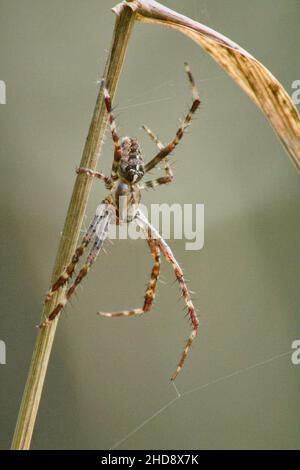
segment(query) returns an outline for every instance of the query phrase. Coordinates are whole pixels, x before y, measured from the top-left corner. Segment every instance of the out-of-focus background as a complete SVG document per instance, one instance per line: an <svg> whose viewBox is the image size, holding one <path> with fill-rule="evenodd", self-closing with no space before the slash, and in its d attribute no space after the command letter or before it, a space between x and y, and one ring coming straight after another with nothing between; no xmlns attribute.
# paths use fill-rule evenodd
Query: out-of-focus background
<svg viewBox="0 0 300 470"><path fill-rule="evenodd" d="M174 184L144 194L143 203L205 203L205 247L199 251L185 251L185 240L169 241L189 280L201 320L200 334L176 383L180 393L189 392L156 416L152 416L177 395L169 381L190 330L170 266L163 263L164 284L159 284L154 311L142 318L109 320L96 317L97 310L112 311L141 305L152 262L145 242L128 240L105 245L108 253L101 255L77 297L61 316L32 443L32 449L108 449L124 438L118 449L300 448L299 403L300 368L291 363L291 343L300 337L299 302L299 242L300 178L263 115L246 96L203 50L179 33L157 26L135 25L115 102L120 134L138 136L148 159L156 149L139 128L145 122L165 141L172 137L191 98L182 62L190 63L204 103L176 155ZM97 93L97 80L101 77L114 26L113 1L83 0L0 0L0 79L7 83L7 105L0 105L1 199L1 296L0 337L7 345L7 365L0 365L0 448L8 448L11 440L39 323L43 296L47 289L63 224ZM291 82L300 79L299 28L300 2L296 0L185 0L165 0L165 4L227 35L263 62L291 93ZM95 182L88 207L86 224L105 193L104 188ZM99 167L108 173L112 158L112 144L107 137ZM137 432L129 434L151 417Z"/></svg>

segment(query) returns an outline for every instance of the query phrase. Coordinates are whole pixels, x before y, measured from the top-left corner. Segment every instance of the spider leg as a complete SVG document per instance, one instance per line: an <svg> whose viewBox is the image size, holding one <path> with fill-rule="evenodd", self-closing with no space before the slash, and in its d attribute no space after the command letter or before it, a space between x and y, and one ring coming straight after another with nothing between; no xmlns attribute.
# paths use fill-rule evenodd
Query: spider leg
<svg viewBox="0 0 300 470"><path fill-rule="evenodd" d="M73 256L70 263L66 267L51 287L48 292L45 299L45 304L49 301L57 290L65 285L72 276L75 270L75 268L80 258L83 254L85 250L95 235L98 226L101 220L105 215L107 207L105 199L98 207L94 216L91 223L82 239L81 244L77 247Z"/></svg>
<svg viewBox="0 0 300 470"><path fill-rule="evenodd" d="M200 100L198 91L193 77L190 69L187 63L185 63L185 69L190 83L192 88L193 101L188 113L185 117L181 126L176 133L175 138L171 142L161 149L159 153L149 162L145 166L145 172L148 172L154 167L162 160L173 151L183 137L184 132L191 122L193 115L198 108L200 104Z"/></svg>
<svg viewBox="0 0 300 470"><path fill-rule="evenodd" d="M154 264L152 269L150 281L149 281L145 295L144 304L142 308L119 312L111 313L98 312L99 315L107 317L133 316L143 314L149 312L151 308L155 295L155 290L159 276L160 270L160 254L159 250L156 246L155 242L149 238L147 238L147 242L149 246L152 256L154 260Z"/></svg>
<svg viewBox="0 0 300 470"><path fill-rule="evenodd" d="M121 146L119 137L116 130L116 124L115 119L112 112L111 99L108 89L106 88L104 80L102 80L102 83L105 103L108 114L108 119L110 127L113 142L114 146L114 158L112 166L111 175L111 179L115 181L118 177L117 172L118 174L118 169L121 156Z"/></svg>
<svg viewBox="0 0 300 470"><path fill-rule="evenodd" d="M88 256L85 263L78 274L73 283L66 292L63 298L57 305L47 318L40 326L41 327L45 326L57 316L64 307L78 286L84 278L88 273L90 269L97 257L100 251L107 236L110 222L112 217L112 210L110 205L106 204L101 204L105 206L105 209L97 221L93 230L95 233L95 240Z"/></svg>
<svg viewBox="0 0 300 470"><path fill-rule="evenodd" d="M143 184L139 185L139 189L154 188L161 185L170 183L172 181L173 177L173 173L167 158L162 159L166 176L162 177L152 180L147 181ZM150 137L160 150L164 150L164 146L162 143L158 138L147 126L143 125L142 128Z"/></svg>
<svg viewBox="0 0 300 470"><path fill-rule="evenodd" d="M157 145L157 146L161 151L164 147L164 146L160 140L158 138L151 130L150 128L145 125L143 125L142 128L149 136L153 142Z"/></svg>
<svg viewBox="0 0 300 470"><path fill-rule="evenodd" d="M99 172L91 170L91 169L83 167L79 167L76 171L77 174L85 174L88 176L94 177L99 180L104 182L107 189L112 189L113 184L111 178L110 178L103 174Z"/></svg>
<svg viewBox="0 0 300 470"><path fill-rule="evenodd" d="M197 334L199 323L195 309L181 268L174 256L169 246L153 226L149 222L141 212L138 212L136 220L156 244L165 258L171 265L174 271L185 303L187 308L187 313L191 321L192 327L192 331L189 337L176 370L172 375L171 380L175 380L183 365L190 348Z"/></svg>
<svg viewBox="0 0 300 470"><path fill-rule="evenodd" d="M167 176L157 178L157 179L147 181L143 184L139 184L138 187L141 190L148 188L154 189L156 187L161 185L168 184L172 181L173 177L173 173L172 173L171 169L165 171L169 173Z"/></svg>

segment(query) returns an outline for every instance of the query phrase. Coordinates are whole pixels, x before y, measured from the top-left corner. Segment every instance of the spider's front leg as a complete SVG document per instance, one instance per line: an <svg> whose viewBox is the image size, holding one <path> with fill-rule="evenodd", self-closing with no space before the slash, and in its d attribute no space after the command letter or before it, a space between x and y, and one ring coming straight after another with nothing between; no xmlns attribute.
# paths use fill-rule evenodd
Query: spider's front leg
<svg viewBox="0 0 300 470"><path fill-rule="evenodd" d="M161 185L171 183L173 179L173 173L168 161L167 157L162 159L165 172L165 176L164 177L160 177L156 179L147 181L139 186L139 189L154 188ZM146 132L154 143L157 145L160 150L164 150L164 146L162 143L158 138L147 126L143 125L142 129L146 131Z"/></svg>
<svg viewBox="0 0 300 470"><path fill-rule="evenodd" d="M158 232L149 222L145 216L140 212L137 213L136 220L150 239L154 242L166 259L171 265L174 271L177 280L185 303L187 308L187 313L191 321L192 327L192 331L189 337L176 370L172 375L171 380L175 380L183 365L189 350L197 334L199 323L195 309L192 301L191 296L185 281L182 270L174 256L170 248Z"/></svg>
<svg viewBox="0 0 300 470"><path fill-rule="evenodd" d="M116 122L112 110L111 98L108 90L106 87L104 79L102 79L101 86L103 87L104 99L108 115L108 119L110 127L111 133L112 138L114 146L114 158L112 166L111 175L111 179L114 181L118 179L118 170L121 157L121 146L119 137L117 133Z"/></svg>
<svg viewBox="0 0 300 470"><path fill-rule="evenodd" d="M181 126L178 130L174 139L168 144L162 148L160 148L160 152L149 162L145 166L145 172L149 172L153 168L169 155L179 143L183 136L184 132L191 122L193 116L200 104L200 99L199 95L193 76L189 67L187 63L185 63L185 70L187 74L192 90L193 101L191 106L186 116L185 117ZM151 138L151 133L147 132L150 136ZM155 141L155 135L153 139Z"/></svg>
<svg viewBox="0 0 300 470"><path fill-rule="evenodd" d="M156 245L151 239L147 239L151 254L154 260L154 264L152 269L150 281L149 281L146 292L143 306L144 307L125 311L117 312L112 313L98 312L99 315L107 317L114 317L129 316L140 315L150 311L155 295L155 290L159 276L160 270L160 254L159 250Z"/></svg>
<svg viewBox="0 0 300 470"><path fill-rule="evenodd" d="M90 177L93 177L105 183L105 187L110 190L112 189L113 185L111 178L110 178L103 174L97 171L94 171L88 168L83 167L79 167L76 171L77 174L84 174Z"/></svg>

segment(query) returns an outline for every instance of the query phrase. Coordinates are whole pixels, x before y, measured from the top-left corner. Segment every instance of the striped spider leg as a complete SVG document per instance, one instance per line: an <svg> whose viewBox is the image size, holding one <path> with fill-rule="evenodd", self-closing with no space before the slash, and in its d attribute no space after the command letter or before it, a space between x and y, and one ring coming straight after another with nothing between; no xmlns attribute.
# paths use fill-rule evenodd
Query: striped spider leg
<svg viewBox="0 0 300 470"><path fill-rule="evenodd" d="M159 276L160 270L160 251L157 246L156 242L152 239L149 232L147 239L146 239L150 249L154 262L153 268L152 268L150 280L148 284L145 296L143 307L130 310L126 310L119 312L110 313L104 312L97 312L101 316L108 317L112 317L129 316L140 315L149 312L155 297L155 290Z"/></svg>
<svg viewBox="0 0 300 470"><path fill-rule="evenodd" d="M176 133L175 138L165 146L161 142L151 130L144 125L143 128L158 147L159 151L154 158L145 164L140 146L136 138L124 137L120 139L117 133L115 121L112 111L111 98L103 80L102 83L103 91L108 117L108 121L114 146L114 155L110 177L87 168L79 168L76 172L84 177L93 177L103 182L110 193L97 208L96 213L80 244L75 251L69 263L47 293L45 302L49 301L56 291L71 283L65 291L60 302L59 302L40 326L44 327L58 316L78 286L87 275L101 250L104 242L107 237L110 224L127 224L135 220L145 233L146 237L154 263L144 299L143 307L135 309L112 313L98 312L104 316L111 317L139 315L150 311L153 301L160 270L160 255L162 254L171 265L175 273L192 325L192 330L177 368L171 378L174 381L182 367L188 352L196 335L199 322L181 269L170 248L156 230L148 221L139 210L139 205L142 189L151 188L170 183L174 178L167 157L179 143L191 121L193 116L200 104L199 95L192 75L189 66L185 63L185 69L192 88L193 102L181 126ZM145 174L151 170L161 162L163 163L165 176L139 184ZM84 252L91 243L92 245L86 260L72 284L71 279Z"/></svg>
<svg viewBox="0 0 300 470"><path fill-rule="evenodd" d="M58 278L48 291L45 299L45 303L49 302L52 297L57 290L62 287L67 283L74 273L75 268L84 252L87 247L95 235L97 228L101 219L105 213L105 200L98 206L95 215L82 240L80 245L76 249L71 261L65 268ZM108 178L101 174L97 172L92 172L91 170L87 170L83 168L79 168L76 173L86 173L91 176L95 176L104 181L108 181Z"/></svg>
<svg viewBox="0 0 300 470"><path fill-rule="evenodd" d="M77 169L77 174L84 174L95 178L105 183L106 188L109 190L113 190L113 182L117 177L117 172L121 155L121 149L120 140L116 130L115 122L111 107L111 100L108 91L105 86L103 79L101 85L103 88L104 99L108 115L108 119L111 131L112 138L114 145L114 156L111 173L111 177L108 177L99 172L82 167ZM74 273L76 265L78 264L80 258L91 241L96 231L102 215L98 213L103 207L101 203L96 212L96 214L80 244L77 248L71 260L71 261L51 287L46 296L45 303L49 301L57 290L64 286L70 279ZM52 313L55 318L63 307L62 305L58 312L54 315L54 311L50 313L48 320L52 320ZM42 327L45 322L41 325Z"/></svg>
<svg viewBox="0 0 300 470"><path fill-rule="evenodd" d="M189 337L176 370L172 375L171 380L175 380L182 367L193 341L197 334L199 323L195 309L192 301L191 296L185 281L182 270L171 249L159 233L150 223L144 215L139 210L135 219L144 231L146 235L157 247L165 258L171 265L173 269L181 291L183 299L187 308L187 313L190 319L192 327L192 331Z"/></svg>
<svg viewBox="0 0 300 470"><path fill-rule="evenodd" d="M166 175L163 177L158 178L154 180L150 180L139 186L140 189L152 188L153 189L159 185L171 183L173 178L173 173L166 156L162 161L163 161L164 170ZM164 145L162 143L158 138L147 126L143 125L142 127L158 147L161 151L162 150L164 149Z"/></svg>
<svg viewBox="0 0 300 470"><path fill-rule="evenodd" d="M179 143L183 136L185 131L190 124L194 114L197 110L200 105L200 99L198 91L192 74L189 66L186 62L184 65L192 90L193 101L191 106L180 127L177 131L174 139L165 146L163 146L156 136L145 126L143 127L149 135L158 145L160 150L158 154L151 160L145 166L145 173L150 171L162 161L166 161L166 157L172 152ZM164 178L159 178L156 180L146 182L145 185L147 187L153 187L170 182L170 177L168 175ZM166 169L166 162L165 164Z"/></svg>
<svg viewBox="0 0 300 470"><path fill-rule="evenodd" d="M116 129L116 125L114 116L112 112L111 98L110 97L109 92L106 88L104 78L101 82L101 86L103 87L104 99L108 115L108 120L111 132L111 134L114 146L114 157L112 165L111 174L111 178L114 182L119 179L118 170L119 166L122 155L121 143L118 135Z"/></svg>
<svg viewBox="0 0 300 470"><path fill-rule="evenodd" d="M103 246L104 241L107 237L109 226L113 219L114 214L110 199L108 196L97 208L96 213L88 229L83 238L81 243L76 250L69 265L65 269L52 286L46 296L45 303L49 301L56 291L67 283L71 278L79 261L85 250L93 239L95 239L85 263L76 277L72 285L68 288L60 302L56 306L45 320L41 323L40 327L46 326L50 322L54 320L64 307L82 280L87 275Z"/></svg>
<svg viewBox="0 0 300 470"><path fill-rule="evenodd" d="M192 331L189 337L176 370L171 377L171 381L175 380L182 367L193 341L197 334L199 322L191 297L190 293L186 284L181 267L174 256L171 249L155 228L150 223L144 215L139 210L136 214L135 220L141 227L145 233L148 244L151 250L151 253L155 261L146 293L143 307L135 309L112 313L98 312L99 315L110 318L112 317L131 316L143 314L150 311L155 295L155 290L160 270L160 252L171 265L174 271L177 280L185 303L187 308L187 313L190 319L192 327Z"/></svg>

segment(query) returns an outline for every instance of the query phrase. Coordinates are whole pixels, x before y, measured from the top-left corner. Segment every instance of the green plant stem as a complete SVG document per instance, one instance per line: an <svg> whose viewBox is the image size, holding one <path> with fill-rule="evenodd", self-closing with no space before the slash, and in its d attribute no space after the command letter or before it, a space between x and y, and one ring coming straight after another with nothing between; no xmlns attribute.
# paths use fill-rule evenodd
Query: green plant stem
<svg viewBox="0 0 300 470"><path fill-rule="evenodd" d="M39 329L20 409L11 448L13 450L24 450L29 449L36 419L51 351L55 335L58 320L56 319L47 326ZM77 244L91 187L92 181L79 175L76 179L66 218L64 227L57 254L52 277L53 282L64 266L69 262ZM129 8L125 6L116 18L115 26L111 48L107 61L104 75L107 87L112 97L114 96L135 18L135 13ZM102 91L100 89L94 111L80 166L95 169L99 156L107 123L107 116ZM42 321L60 300L61 292L45 305L42 316Z"/></svg>

